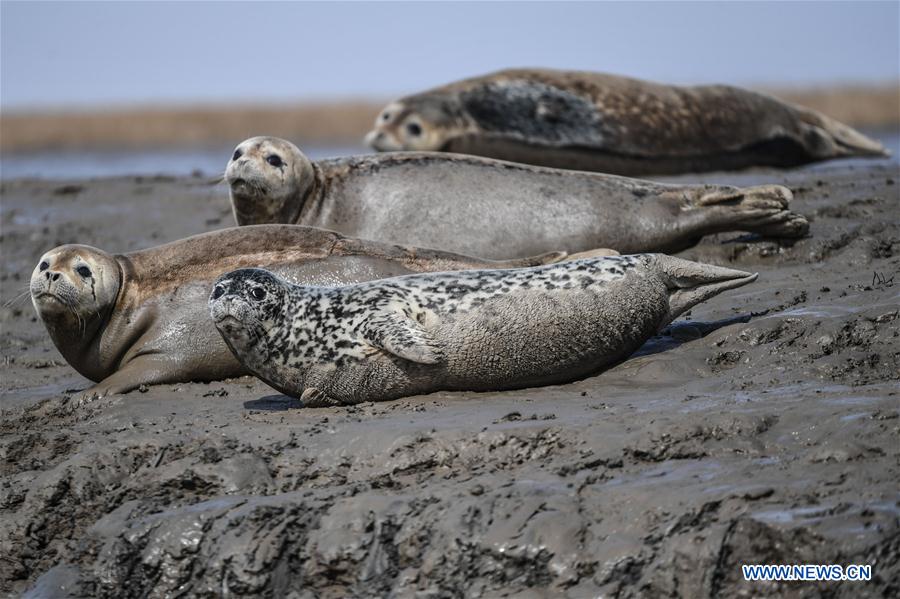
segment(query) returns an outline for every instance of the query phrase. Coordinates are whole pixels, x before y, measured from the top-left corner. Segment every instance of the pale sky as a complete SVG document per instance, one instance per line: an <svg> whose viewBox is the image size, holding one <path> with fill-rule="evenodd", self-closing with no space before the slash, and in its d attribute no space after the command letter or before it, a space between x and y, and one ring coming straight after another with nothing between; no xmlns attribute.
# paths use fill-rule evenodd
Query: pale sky
<svg viewBox="0 0 900 599"><path fill-rule="evenodd" d="M4 110L105 105L195 102L272 101L357 97L389 98L496 69L515 66L536 66L604 71L673 83L725 82L739 84L814 85L841 82L882 82L900 79L900 2L745 2L443 3L133 2L1 2L0 7L0 101Z"/></svg>

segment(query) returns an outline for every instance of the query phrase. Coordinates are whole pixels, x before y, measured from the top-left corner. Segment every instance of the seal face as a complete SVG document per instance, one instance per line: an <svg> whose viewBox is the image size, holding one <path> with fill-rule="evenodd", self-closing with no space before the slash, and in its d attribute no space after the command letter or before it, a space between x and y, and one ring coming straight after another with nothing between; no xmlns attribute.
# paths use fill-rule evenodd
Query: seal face
<svg viewBox="0 0 900 599"><path fill-rule="evenodd" d="M886 148L849 127L815 111L782 102L774 97L731 86L671 86L607 74L543 69L510 69L453 83L394 101L379 114L365 142L378 151L418 150L460 152L547 166L598 171L627 175L660 174L764 166L791 166L846 156L885 156Z"/></svg>
<svg viewBox="0 0 900 599"><path fill-rule="evenodd" d="M251 215L256 223L290 223L296 220L303 202L315 184L312 163L291 142L271 137L254 137L240 143L235 149L226 167L225 178L230 187L235 220L240 224Z"/></svg>
<svg viewBox="0 0 900 599"><path fill-rule="evenodd" d="M121 279L119 267L113 256L93 247L82 245L64 245L47 252L41 257L32 274L30 282L30 292L35 311L48 330L64 357L68 360L87 351L114 305L119 291ZM78 371L90 378L98 369L86 364Z"/></svg>
<svg viewBox="0 0 900 599"><path fill-rule="evenodd" d="M504 389L569 381L586 375L627 356L680 313L719 292L751 282L757 275L650 254L581 259L543 267L411 275L338 288L295 286L261 269L242 269L223 275L216 283L209 298L209 311L221 335L237 357L251 372L282 392L302 398L309 405L335 405L387 399L444 389L473 390Z"/></svg>
<svg viewBox="0 0 900 599"><path fill-rule="evenodd" d="M393 103L384 108L376 119L375 129L366 136L366 143L380 151L436 151L441 149L446 141L447 131L456 129L460 135L465 131L461 110L454 111L451 103L446 103L440 107L423 104L418 111L401 103ZM454 112L459 115L459 121L450 117Z"/></svg>
<svg viewBox="0 0 900 599"><path fill-rule="evenodd" d="M767 185L744 188L722 185L669 185L596 173L537 167L466 155L431 152L396 152L310 162L294 144L275 138L258 137L240 143L226 170L237 224L291 223L334 230L357 237L436 248L484 258L503 259L528 256L549 251L582 252L605 246L626 254L653 251L674 252L692 246L705 234L739 230L770 237L801 238L808 230L807 220L787 207L792 194L786 187ZM522 92L521 102L543 103L548 111L557 104L571 107L573 100L543 92L535 98ZM392 107L384 113L388 120L405 122L404 111ZM277 158L280 168L267 163L268 158Z"/></svg>

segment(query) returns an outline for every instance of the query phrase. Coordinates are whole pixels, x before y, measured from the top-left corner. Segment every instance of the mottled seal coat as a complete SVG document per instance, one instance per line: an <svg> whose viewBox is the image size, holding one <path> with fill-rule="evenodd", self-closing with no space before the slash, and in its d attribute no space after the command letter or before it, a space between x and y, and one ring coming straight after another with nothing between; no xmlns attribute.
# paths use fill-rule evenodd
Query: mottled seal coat
<svg viewBox="0 0 900 599"><path fill-rule="evenodd" d="M512 69L464 80L391 102L377 117L374 129L365 137L368 144L380 151L416 150L458 152L547 166L631 175L679 173L742 168L756 165L786 167L847 156L885 156L884 146L849 127L818 112L763 94L727 85L683 86L666 85L601 73L539 69Z"/></svg>
<svg viewBox="0 0 900 599"><path fill-rule="evenodd" d="M80 374L98 383L85 397L126 392L146 384L217 380L247 374L225 345L208 316L206 299L215 280L222 274L241 267L264 266L297 283L320 285L341 285L404 274L457 269L523 266L551 262L565 258L563 253L503 262L481 260L444 252L357 240L329 231L286 225L270 225L222 230L131 253L113 255L85 245L63 245L44 254L32 274L30 289L34 307L62 355Z"/></svg>
<svg viewBox="0 0 900 599"><path fill-rule="evenodd" d="M631 354L672 319L707 298L755 280L756 274L701 264L658 254L648 254L576 260L544 267L412 275L336 288L295 286L262 269L243 269L223 275L216 283L209 298L211 318L233 352L250 371L280 391L300 398L308 405L335 405L387 399L439 390L482 390L507 389L564 382L588 375Z"/></svg>
<svg viewBox="0 0 900 599"><path fill-rule="evenodd" d="M673 252L691 246L705 234L741 230L772 237L800 237L808 231L807 219L787 209L791 194L787 188L771 185L743 188L720 185L669 185L602 174L543 168L470 156L435 153L400 153L372 155L311 162L295 145L274 137L257 137L239 143L225 171L237 224L290 223L326 228L358 237L431 247L489 258L521 257L552 250L579 252L605 246L626 254L653 251Z"/></svg>

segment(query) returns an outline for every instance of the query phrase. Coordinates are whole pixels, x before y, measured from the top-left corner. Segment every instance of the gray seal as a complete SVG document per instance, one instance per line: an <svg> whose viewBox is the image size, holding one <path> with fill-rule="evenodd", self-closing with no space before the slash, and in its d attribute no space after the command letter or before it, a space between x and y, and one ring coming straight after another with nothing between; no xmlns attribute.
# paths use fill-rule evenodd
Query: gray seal
<svg viewBox="0 0 900 599"><path fill-rule="evenodd" d="M241 269L221 276L208 299L210 312L217 328L239 361L258 377L285 394L301 398L308 406L339 405L390 399L440 390L500 390L567 382L591 374L630 355L655 333L689 308L721 292L753 282L758 275L657 254L648 254L575 260L541 267L412 275L336 288L296 286L262 269Z"/></svg>
<svg viewBox="0 0 900 599"><path fill-rule="evenodd" d="M527 259L495 262L438 251L358 240L329 231L286 225L268 225L227 229L199 235L157 247L123 254L113 254L85 245L63 245L43 254L31 276L30 291L35 309L63 358L81 374L97 384L83 395L84 399L133 390L143 385L217 380L249 374L231 354L209 318L205 299L218 276L240 267L263 266L294 282L317 285L341 285L413 273L460 269L525 266L553 262L567 257L559 252Z"/></svg>
<svg viewBox="0 0 900 599"><path fill-rule="evenodd" d="M790 191L783 186L767 185L744 188L721 185L670 185L609 175L544 168L471 156L435 153L390 153L311 162L294 144L278 138L255 137L238 144L224 174L229 185L236 224L290 223L331 229L357 237L429 247L488 258L522 257L557 250L575 253L602 247L628 253L657 251L671 253L692 246L704 235L730 231L745 231L773 238L800 238L809 230L806 218L789 210Z"/></svg>
<svg viewBox="0 0 900 599"><path fill-rule="evenodd" d="M763 166L789 167L835 158L888 155L883 146L846 125L813 110L779 100L772 96L726 85L682 86L667 85L602 73L540 69L510 69L460 81L391 102L376 118L374 129L365 137L368 144L378 151L418 150L466 153L545 166L630 175L668 174Z"/></svg>

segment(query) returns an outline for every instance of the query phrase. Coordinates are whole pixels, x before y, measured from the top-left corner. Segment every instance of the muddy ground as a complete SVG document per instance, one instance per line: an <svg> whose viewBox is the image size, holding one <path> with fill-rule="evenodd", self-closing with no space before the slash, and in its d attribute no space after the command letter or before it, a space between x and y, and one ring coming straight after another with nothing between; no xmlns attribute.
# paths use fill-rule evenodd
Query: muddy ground
<svg viewBox="0 0 900 599"><path fill-rule="evenodd" d="M118 252L145 247L231 224L226 190L204 178L126 178L84 181L9 181L2 183L2 252L0 481L0 591L31 596L260 596L295 597L396 596L400 597L895 596L900 592L900 385L900 179L895 161L679 179L737 183L784 182L795 191L795 209L812 218L811 237L789 245L734 234L708 238L681 256L761 272L758 282L695 307L686 324L648 343L638 355L599 375L567 385L498 393L441 393L349 408L305 409L254 379L155 387L73 408L72 397L90 384L62 361L26 298L16 301L43 250L75 241ZM766 583L742 581L740 564L871 564L871 582Z"/></svg>

